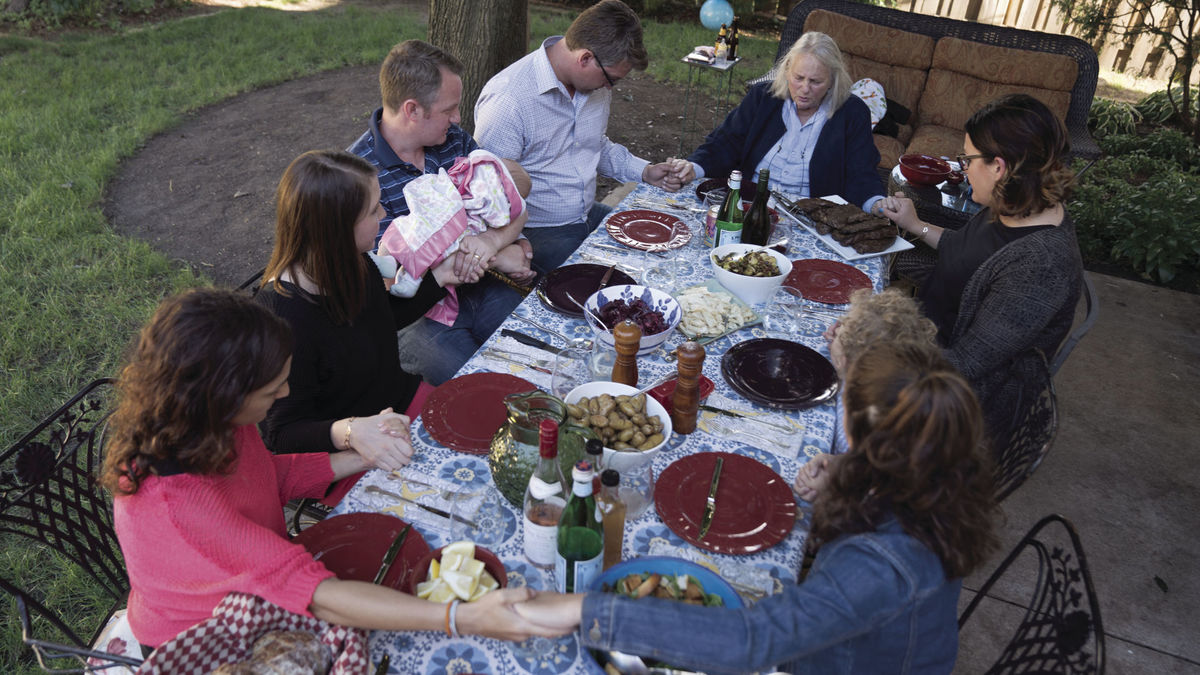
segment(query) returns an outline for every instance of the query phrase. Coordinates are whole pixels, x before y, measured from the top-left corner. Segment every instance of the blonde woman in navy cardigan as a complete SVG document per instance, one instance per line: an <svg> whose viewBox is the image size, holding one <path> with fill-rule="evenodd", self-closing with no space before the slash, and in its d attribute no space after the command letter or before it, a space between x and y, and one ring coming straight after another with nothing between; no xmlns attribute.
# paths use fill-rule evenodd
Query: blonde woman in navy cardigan
<svg viewBox="0 0 1200 675"><path fill-rule="evenodd" d="M741 103L689 158L698 177L725 178L734 168L742 171L744 181L756 181L759 168L771 170L771 187L799 197L843 196L848 202L879 214L877 203L883 196L883 186L876 169L880 156L873 142L869 109L861 100L850 94L851 80L838 45L829 35L810 31L801 36L778 64L774 81L753 86Z"/></svg>

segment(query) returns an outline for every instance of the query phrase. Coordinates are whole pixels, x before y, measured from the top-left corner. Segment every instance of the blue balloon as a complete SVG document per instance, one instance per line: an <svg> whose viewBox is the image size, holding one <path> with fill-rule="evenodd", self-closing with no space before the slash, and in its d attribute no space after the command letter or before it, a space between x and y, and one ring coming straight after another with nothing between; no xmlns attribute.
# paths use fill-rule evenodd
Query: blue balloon
<svg viewBox="0 0 1200 675"><path fill-rule="evenodd" d="M723 23L727 25L731 23L734 17L734 10L728 0L706 0L700 10L700 20L703 26L712 31L718 31Z"/></svg>

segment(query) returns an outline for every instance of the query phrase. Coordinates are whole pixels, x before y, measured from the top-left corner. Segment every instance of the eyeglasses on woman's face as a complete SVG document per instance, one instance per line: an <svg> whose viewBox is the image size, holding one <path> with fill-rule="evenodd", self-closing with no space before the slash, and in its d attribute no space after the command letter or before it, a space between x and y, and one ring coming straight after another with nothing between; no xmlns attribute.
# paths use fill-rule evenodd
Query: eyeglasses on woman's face
<svg viewBox="0 0 1200 675"><path fill-rule="evenodd" d="M977 158L983 158L987 156L984 154L970 154L970 155L959 153L961 154L956 155L956 160L961 170L966 171L969 166L970 160Z"/></svg>

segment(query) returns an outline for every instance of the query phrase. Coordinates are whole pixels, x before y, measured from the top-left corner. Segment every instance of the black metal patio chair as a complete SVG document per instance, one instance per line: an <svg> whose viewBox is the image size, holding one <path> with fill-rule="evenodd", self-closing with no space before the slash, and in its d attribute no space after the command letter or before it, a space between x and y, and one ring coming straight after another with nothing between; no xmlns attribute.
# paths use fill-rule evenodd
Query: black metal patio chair
<svg viewBox="0 0 1200 675"><path fill-rule="evenodd" d="M1082 290L1082 298L1085 310L1083 320L1075 326L1060 346L1049 367L1050 375L1056 375L1078 343L1097 321L1099 309L1098 296L1094 285L1086 271L1082 276L1083 285Z"/></svg>
<svg viewBox="0 0 1200 675"><path fill-rule="evenodd" d="M1099 606L1079 537L1073 525L1059 514L1043 517L1022 539L987 580L959 617L960 634L980 603L1000 578L1006 576L1018 561L1036 563L1036 575L1023 617L995 663L987 670L987 674L1028 673L1103 674L1105 659L1104 636Z"/></svg>
<svg viewBox="0 0 1200 675"><path fill-rule="evenodd" d="M113 526L111 499L95 481L102 461L102 446L110 407L111 379L99 379L89 384L0 455L0 533L13 542L25 538L60 553L83 572L112 600L104 616L105 620L124 604L130 587ZM77 598L52 599L23 587L5 571L0 587L15 597L23 642L33 650L40 666L49 672L98 672L118 664L136 667L141 661L91 650L105 623L93 629L69 625L63 611L79 603ZM61 642L35 637L35 633L45 635L54 630L61 634Z"/></svg>
<svg viewBox="0 0 1200 675"><path fill-rule="evenodd" d="M1038 467L1052 445L1057 429L1057 403L1055 389L1043 355L1038 350L1036 357L1034 380L1027 383L1024 397L1018 406L1013 424L1009 429L1007 439L994 439L993 456L995 464L995 492L997 501L1002 501L1025 482Z"/></svg>

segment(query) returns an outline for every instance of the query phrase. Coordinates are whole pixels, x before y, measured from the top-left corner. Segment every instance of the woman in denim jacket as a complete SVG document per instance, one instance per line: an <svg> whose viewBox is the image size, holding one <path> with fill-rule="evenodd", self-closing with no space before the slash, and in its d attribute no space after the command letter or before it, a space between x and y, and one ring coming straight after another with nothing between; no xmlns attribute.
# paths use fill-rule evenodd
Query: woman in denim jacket
<svg viewBox="0 0 1200 675"><path fill-rule="evenodd" d="M613 594L561 595L543 594L519 611L538 623L581 624L581 642L587 646L646 655L684 668L733 673L769 669L779 662L790 673L951 673L957 647L956 609L962 578L982 563L993 544L991 466L979 450L982 431L980 408L969 386L932 346L911 343L873 345L852 364L845 389L846 425L851 451L834 465L828 486L815 502L812 535L820 548L807 580L745 609L706 608L650 598L635 600Z"/></svg>

